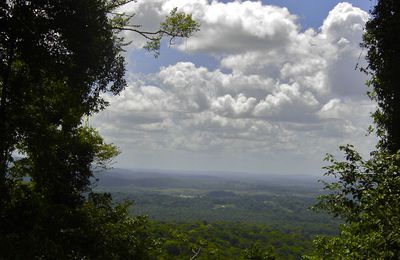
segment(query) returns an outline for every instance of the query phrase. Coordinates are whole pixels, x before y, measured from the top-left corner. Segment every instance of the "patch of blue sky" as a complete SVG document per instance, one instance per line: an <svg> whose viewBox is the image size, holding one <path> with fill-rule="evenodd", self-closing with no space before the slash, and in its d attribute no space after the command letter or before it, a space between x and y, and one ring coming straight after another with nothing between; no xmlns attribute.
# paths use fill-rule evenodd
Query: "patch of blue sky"
<svg viewBox="0 0 400 260"><path fill-rule="evenodd" d="M199 66L205 67L211 70L216 70L219 66L219 61L214 57L209 55L198 53L189 53L180 51L173 47L168 47L166 43L163 41L160 51L160 55L156 58L150 53L145 50L141 49L137 49L128 53L128 60L127 69L129 72L144 73L144 74L155 73L159 71L160 67L164 67L175 64L178 62L191 62Z"/></svg>
<svg viewBox="0 0 400 260"><path fill-rule="evenodd" d="M300 25L302 30L305 30L312 27L312 28L317 29L321 26L324 20L327 16L330 10L332 10L338 3L342 2L346 2L350 3L354 6L358 7L363 10L368 11L375 5L377 0L350 0L346 1L330 0L262 0L262 3L266 5L273 5L281 7L286 7L291 14L298 16ZM222 0L221 2L234 2L232 1Z"/></svg>

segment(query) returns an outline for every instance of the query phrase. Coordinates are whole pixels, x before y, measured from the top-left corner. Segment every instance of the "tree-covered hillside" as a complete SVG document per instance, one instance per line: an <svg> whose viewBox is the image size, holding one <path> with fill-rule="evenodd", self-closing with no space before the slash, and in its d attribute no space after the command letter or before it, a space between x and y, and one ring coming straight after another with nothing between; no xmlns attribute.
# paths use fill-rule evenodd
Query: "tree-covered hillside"
<svg viewBox="0 0 400 260"><path fill-rule="evenodd" d="M316 203L315 197L321 190L316 177L308 176L286 176L240 174L184 173L141 171L132 171L120 169L99 174L96 190L111 192L115 201L127 199L134 201L129 213L135 216L146 215L150 217L154 238L159 239L162 250L158 253L161 259L183 259L192 257L200 249L196 259L246 259L246 252L263 254L271 250L280 259L300 259L302 255L311 253L312 241L316 235L338 235L337 225L341 222L325 214L318 214L309 208Z"/></svg>

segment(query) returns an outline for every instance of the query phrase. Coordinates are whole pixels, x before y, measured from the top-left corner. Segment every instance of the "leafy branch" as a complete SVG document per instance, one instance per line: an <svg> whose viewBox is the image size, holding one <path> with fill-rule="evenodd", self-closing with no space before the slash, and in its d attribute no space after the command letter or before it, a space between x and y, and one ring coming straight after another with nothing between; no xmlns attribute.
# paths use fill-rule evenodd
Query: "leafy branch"
<svg viewBox="0 0 400 260"><path fill-rule="evenodd" d="M169 38L169 46L173 45L175 40L178 38L187 38L191 37L194 33L200 29L200 24L193 19L191 14L187 14L182 12L178 12L177 7L170 11L170 14L166 16L165 21L160 24L160 28L156 31L148 31L140 30L141 25L129 24L129 20L134 16L134 14L130 15L123 13L122 14L114 13L114 17L111 25L114 30L121 31L131 31L137 33L146 39L147 41L143 48L151 52L156 57L158 57L160 53L160 47L161 41L165 36Z"/></svg>

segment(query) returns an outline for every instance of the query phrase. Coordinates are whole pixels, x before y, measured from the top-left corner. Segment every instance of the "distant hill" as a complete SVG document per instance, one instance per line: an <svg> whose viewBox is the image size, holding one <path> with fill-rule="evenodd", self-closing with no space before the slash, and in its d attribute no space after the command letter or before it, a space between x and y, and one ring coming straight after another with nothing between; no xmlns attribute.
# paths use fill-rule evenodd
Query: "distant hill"
<svg viewBox="0 0 400 260"><path fill-rule="evenodd" d="M221 221L249 223L272 225L276 228L282 230L293 229L302 230L308 234L332 234L336 232L338 221L326 215L313 212L308 208L316 203L315 197L322 192L321 185L317 182L317 178L312 176L299 176L259 175L240 173L226 173L184 172L129 170L117 168L97 175L98 180L95 185L95 190L111 192L117 202L126 198L135 202L132 211L133 215L147 214L154 220L176 223L199 221L217 222Z"/></svg>
<svg viewBox="0 0 400 260"><path fill-rule="evenodd" d="M154 170L155 171L145 170L131 170L116 168L95 175L98 180L94 185L104 188L116 188L125 190L131 188L187 188L210 189L218 189L222 186L228 188L232 188L238 190L247 189L258 190L273 190L276 192L282 191L281 187L285 187L286 190L291 188L300 189L314 193L320 191L321 186L318 182L318 178L314 176L283 175L238 173L216 172L177 172Z"/></svg>

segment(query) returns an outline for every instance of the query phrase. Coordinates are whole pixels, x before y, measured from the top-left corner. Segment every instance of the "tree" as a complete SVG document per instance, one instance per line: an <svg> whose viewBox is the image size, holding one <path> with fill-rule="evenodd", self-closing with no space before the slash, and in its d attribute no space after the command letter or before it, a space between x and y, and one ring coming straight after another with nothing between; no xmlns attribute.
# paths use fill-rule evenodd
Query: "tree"
<svg viewBox="0 0 400 260"><path fill-rule="evenodd" d="M331 183L325 183L325 188L329 193L319 197L319 202L316 207L327 211L340 218L345 222L340 228L340 233L338 237L320 237L315 240L317 256L325 258L366 259L397 259L400 254L400 159L400 153L392 154L385 151L376 151L372 153L370 159L364 160L352 146L348 145L340 147L345 154L345 161L338 161L329 154L326 159L331 165L325 167L327 174L335 177L338 181Z"/></svg>
<svg viewBox="0 0 400 260"><path fill-rule="evenodd" d="M376 125L376 133L380 139L376 151L371 152L370 159L364 160L352 146L348 145L340 148L345 153L345 161L337 161L332 155L327 155L326 160L331 164L326 167L326 175L334 176L338 181L331 183L324 182L328 194L321 196L315 208L325 210L344 220L344 224L340 228L340 233L336 238L322 237L316 239L316 257L347 259L397 259L400 255L400 123L400 91L397 78L400 72L400 36L396 33L400 28L400 2L393 0L380 0L371 12L371 20L367 22L362 47L368 49L367 59L368 67L361 70L370 74L371 79L367 84L371 89L368 93L372 100L377 102L378 108L372 116Z"/></svg>
<svg viewBox="0 0 400 260"><path fill-rule="evenodd" d="M173 10L157 32L141 32L138 26L129 24L131 16L115 13L119 7L131 1L127 0L87 0L83 1L65 0L39 0L35 1L12 0L0 2L0 247L0 252L10 258L16 258L22 252L21 258L48 257L66 258L90 255L90 249L80 247L82 239L89 234L90 228L96 225L130 227L124 222L127 217L123 212L116 216L110 200L92 200L90 180L96 167L104 167L107 161L119 152L113 144L106 144L97 132L83 123L83 118L104 109L107 104L101 97L102 93L118 94L125 86L123 48L126 44L119 34L122 30L133 29L150 40L146 48L157 53L162 36L169 36L172 40L177 37L188 37L200 27L190 16ZM96 237L119 236L115 229L99 228ZM127 240L137 237L128 232ZM108 211L103 212L104 207L110 207ZM138 251L130 247L128 251ZM100 214L102 218L94 217Z"/></svg>
<svg viewBox="0 0 400 260"><path fill-rule="evenodd" d="M400 89L398 79L400 72L400 35L394 32L400 31L400 2L395 0L380 0L371 12L372 18L366 23L366 31L363 37L363 47L369 50L366 58L368 62L368 67L363 70L372 76L368 84L371 89L369 95L377 104L379 109L372 115L377 128L377 133L380 138L380 147L387 150L391 153L396 153L400 148Z"/></svg>

